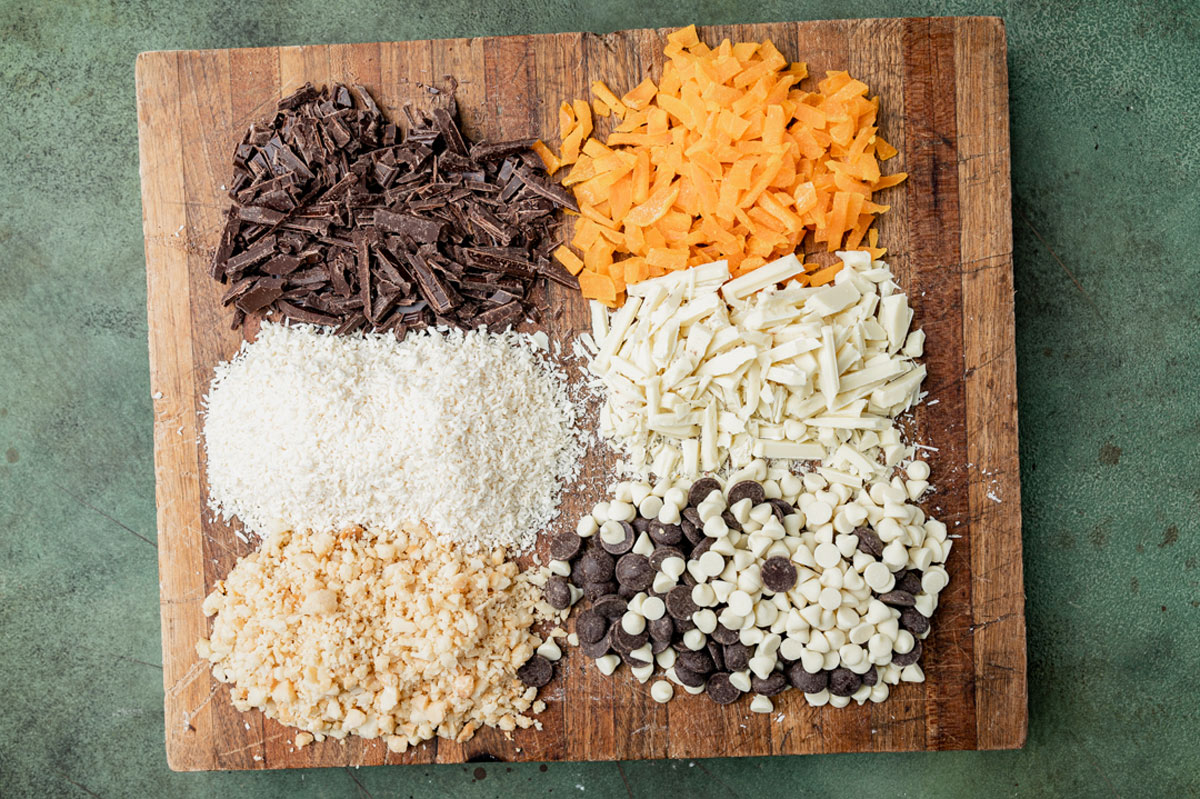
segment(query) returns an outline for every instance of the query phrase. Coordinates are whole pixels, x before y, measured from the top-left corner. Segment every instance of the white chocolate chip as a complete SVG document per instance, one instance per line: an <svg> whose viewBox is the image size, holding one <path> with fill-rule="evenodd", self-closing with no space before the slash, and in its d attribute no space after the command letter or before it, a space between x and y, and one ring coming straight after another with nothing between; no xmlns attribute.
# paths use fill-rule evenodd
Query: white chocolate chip
<svg viewBox="0 0 1200 799"><path fill-rule="evenodd" d="M707 608L698 611L692 614L692 621L701 632L705 634L710 634L716 629L717 623L717 618L715 612Z"/></svg>
<svg viewBox="0 0 1200 799"><path fill-rule="evenodd" d="M683 558L673 556L664 559L661 565L661 572L669 576L674 580L678 580L684 572L686 567L686 563Z"/></svg>
<svg viewBox="0 0 1200 799"><path fill-rule="evenodd" d="M562 655L561 649L552 638L544 642L537 648L536 653L553 662L559 660Z"/></svg>
<svg viewBox="0 0 1200 799"><path fill-rule="evenodd" d="M725 567L725 559L721 554L709 550L701 555L699 559L700 569L702 573L708 577L715 577L721 574Z"/></svg>
<svg viewBox="0 0 1200 799"><path fill-rule="evenodd" d="M711 607L716 604L716 598L715 593L711 585L704 583L699 583L692 588L691 595L693 603L702 608Z"/></svg>
<svg viewBox="0 0 1200 799"><path fill-rule="evenodd" d="M645 630L646 623L646 619L638 613L632 611L628 611L622 615L621 624L623 630L630 635L638 635Z"/></svg>
<svg viewBox="0 0 1200 799"><path fill-rule="evenodd" d="M595 662L598 670L606 676L612 675L616 670L622 661L619 656L614 654L610 654L598 658Z"/></svg>
<svg viewBox="0 0 1200 799"><path fill-rule="evenodd" d="M770 713L774 710L774 705L769 697L762 695L757 695L751 700L750 708L752 712L765 714Z"/></svg>
<svg viewBox="0 0 1200 799"><path fill-rule="evenodd" d="M640 610L641 614L648 620L655 621L662 618L665 613L665 605L662 599L658 597L649 597L643 601Z"/></svg>

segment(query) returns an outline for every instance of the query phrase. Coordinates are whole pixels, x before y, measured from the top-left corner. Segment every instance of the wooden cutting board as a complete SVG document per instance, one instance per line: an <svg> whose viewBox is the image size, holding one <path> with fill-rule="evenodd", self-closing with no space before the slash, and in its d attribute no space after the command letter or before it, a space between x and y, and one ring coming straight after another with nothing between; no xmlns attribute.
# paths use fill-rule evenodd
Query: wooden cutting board
<svg viewBox="0 0 1200 799"><path fill-rule="evenodd" d="M176 770L238 769L502 760L598 760L862 751L1014 748L1024 744L1027 724L1025 640L1016 408L1006 55L1004 24L996 18L938 18L762 24L703 28L704 41L771 39L787 57L808 63L811 75L846 68L881 96L881 133L901 151L897 163L911 178L881 198L893 206L879 224L882 243L926 333L929 401L915 413L914 432L928 446L936 493L924 504L959 537L948 564L952 582L943 596L923 660L927 682L901 685L884 704L812 710L795 690L779 696L771 716L750 714L747 700L722 709L703 697L682 697L658 706L625 670L606 679L578 652L565 658L548 688L543 730L511 735L487 729L465 744L430 742L400 756L376 741L329 741L296 751L292 731L256 713L239 713L195 653L194 642L208 633L201 600L252 546L206 513L198 412L215 364L233 354L241 341L206 269L220 232L232 149L250 122L271 115L279 98L307 81L364 83L390 115L405 102L425 103L428 85L456 76L464 128L473 137L555 136L558 103L587 94L591 80L603 79L620 94L660 68L664 31L636 30L607 35L569 34L330 46L142 53L136 66L155 440L166 738L169 763ZM551 297L568 311L547 330L554 337L587 328L586 306L577 295L552 285ZM598 497L579 494L565 500L564 519L573 520ZM589 461L584 471L599 474L606 464Z"/></svg>

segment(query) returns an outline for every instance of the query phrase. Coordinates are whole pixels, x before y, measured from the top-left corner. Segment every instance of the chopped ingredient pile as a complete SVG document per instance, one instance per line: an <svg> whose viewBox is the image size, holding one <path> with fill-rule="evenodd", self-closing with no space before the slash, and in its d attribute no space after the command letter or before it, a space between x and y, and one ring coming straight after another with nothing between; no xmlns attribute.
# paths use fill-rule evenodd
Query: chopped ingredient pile
<svg viewBox="0 0 1200 799"><path fill-rule="evenodd" d="M884 254L867 232L876 216L890 207L872 202L873 192L901 183L907 174L882 175L879 164L898 152L877 134L878 98L868 98L868 86L843 72L829 72L812 93L797 86L808 74L804 63L789 63L770 42L723 42L715 49L698 40L694 25L671 34L664 52L668 58L657 86L649 77L619 99L601 82L593 83L594 102L564 103L560 111L561 153L556 155L542 143L537 148L551 173L570 165L562 184L573 190L581 212L571 244L554 252L561 263L578 276L583 295L615 307L623 302L626 285L699 264L725 259L735 278L797 249L808 231L829 250L857 248L868 241L874 258ZM603 142L593 136L593 109L602 117L616 117L615 127ZM836 268L817 282L830 280Z"/></svg>

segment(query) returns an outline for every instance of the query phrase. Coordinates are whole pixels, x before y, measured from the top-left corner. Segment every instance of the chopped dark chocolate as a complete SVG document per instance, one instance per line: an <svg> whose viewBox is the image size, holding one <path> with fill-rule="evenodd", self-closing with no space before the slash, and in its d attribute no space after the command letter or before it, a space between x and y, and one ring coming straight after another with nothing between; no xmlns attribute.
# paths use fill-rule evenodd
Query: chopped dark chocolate
<svg viewBox="0 0 1200 799"><path fill-rule="evenodd" d="M429 115L406 106L407 136L386 117L363 86L333 85L320 89L307 85L281 100L272 119L252 125L233 152L232 204L209 271L214 280L232 284L221 300L234 307L236 323L272 312L296 321L333 326L340 333L366 328L398 334L435 324L500 329L545 312L547 281L577 289L578 281L548 256L558 242L556 210L576 207L573 197L548 179L530 149L535 139L470 143L459 128L454 90L432 92L438 104Z"/></svg>

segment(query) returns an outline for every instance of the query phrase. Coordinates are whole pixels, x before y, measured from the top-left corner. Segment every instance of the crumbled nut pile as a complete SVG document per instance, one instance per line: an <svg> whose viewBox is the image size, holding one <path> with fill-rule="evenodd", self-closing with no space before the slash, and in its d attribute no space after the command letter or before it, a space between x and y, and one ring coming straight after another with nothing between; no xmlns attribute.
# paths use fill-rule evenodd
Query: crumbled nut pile
<svg viewBox="0 0 1200 799"><path fill-rule="evenodd" d="M366 738L384 737L390 750L399 751L435 736L464 741L484 724L507 730L541 725L525 713L544 710L535 687L523 686L515 674L542 643L530 626L555 612L537 598L537 590L501 549L475 554L440 546L423 525L390 532L351 527L341 532L283 532L268 537L260 550L242 559L204 602L205 614L215 616L210 638L197 643L199 655L212 662L215 678L231 684L232 703L240 710L259 709L282 723L309 731L317 740L354 734Z"/></svg>

